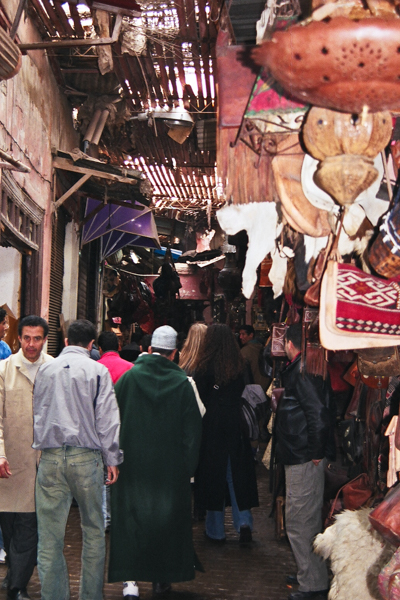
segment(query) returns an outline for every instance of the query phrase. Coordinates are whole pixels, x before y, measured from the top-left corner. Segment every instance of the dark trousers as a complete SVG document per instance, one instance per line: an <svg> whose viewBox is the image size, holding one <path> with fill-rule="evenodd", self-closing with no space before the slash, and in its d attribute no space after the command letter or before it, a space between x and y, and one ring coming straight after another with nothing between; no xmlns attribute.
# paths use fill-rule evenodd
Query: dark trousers
<svg viewBox="0 0 400 600"><path fill-rule="evenodd" d="M27 587L37 561L37 545L38 539L36 513L34 512L17 513L9 512L0 512L0 524L3 534L5 548L7 555L9 582L9 588L23 589Z"/></svg>

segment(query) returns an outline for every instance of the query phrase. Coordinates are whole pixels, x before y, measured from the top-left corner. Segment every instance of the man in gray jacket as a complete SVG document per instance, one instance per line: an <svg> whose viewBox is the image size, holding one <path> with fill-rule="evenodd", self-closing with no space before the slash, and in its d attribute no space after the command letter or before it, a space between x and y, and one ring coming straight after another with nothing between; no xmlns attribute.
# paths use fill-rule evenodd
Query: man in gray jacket
<svg viewBox="0 0 400 600"><path fill-rule="evenodd" d="M38 570L42 588L41 600L64 600L69 598L69 584L67 568L63 552L65 529L72 499L76 499L80 510L83 541L80 599L102 600L103 577L105 554L105 542L102 509L103 463L107 466L108 477L107 484L114 484L118 477L118 465L123 461L123 455L119 447L120 417L111 379L106 367L90 359L89 354L96 335L95 327L88 321L80 320L70 324L66 346L59 357L39 370L34 385L34 448L42 451L36 483L36 504L39 540L38 547Z"/></svg>

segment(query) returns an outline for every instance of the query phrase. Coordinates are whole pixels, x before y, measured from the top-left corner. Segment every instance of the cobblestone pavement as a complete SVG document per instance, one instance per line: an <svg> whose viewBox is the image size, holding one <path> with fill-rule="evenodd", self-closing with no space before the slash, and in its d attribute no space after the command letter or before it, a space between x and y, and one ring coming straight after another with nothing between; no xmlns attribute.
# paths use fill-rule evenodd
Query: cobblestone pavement
<svg viewBox="0 0 400 600"><path fill-rule="evenodd" d="M275 537L275 521L269 517L271 509L271 497L268 490L268 471L261 464L257 468L260 502L260 507L253 510L254 522L253 543L248 547L239 547L238 536L229 521L229 508L227 512L228 525L226 529L227 543L221 546L215 546L204 537L204 522L194 523L193 530L195 549L205 569L205 573L197 573L195 581L173 584L173 591L162 598L169 600L285 600L292 589L285 582L286 575L295 571L295 564L288 543L285 539L277 541ZM71 600L78 600L81 544L81 537L78 508L71 508L66 534L65 552L67 559L70 576ZM122 600L122 584L113 584L104 585L104 600ZM40 586L36 569L27 590L33 600L40 600ZM148 600L152 599L151 584L140 583L140 600ZM0 582L6 574L6 567L0 564ZM6 591L0 591L0 600L6 600Z"/></svg>

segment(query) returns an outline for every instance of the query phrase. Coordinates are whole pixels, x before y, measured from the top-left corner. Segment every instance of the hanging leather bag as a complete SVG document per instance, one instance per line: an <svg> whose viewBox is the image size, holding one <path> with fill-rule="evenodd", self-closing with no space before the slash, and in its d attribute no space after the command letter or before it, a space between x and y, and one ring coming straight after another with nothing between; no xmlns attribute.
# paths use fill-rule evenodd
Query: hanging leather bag
<svg viewBox="0 0 400 600"><path fill-rule="evenodd" d="M275 358L279 358L286 357L285 346L285 335L287 327L286 323L276 323L272 325L271 340L271 356Z"/></svg>
<svg viewBox="0 0 400 600"><path fill-rule="evenodd" d="M341 487L337 493L335 498L331 503L331 508L324 524L325 528L333 524L335 519L335 515L339 513L342 509L354 510L358 509L369 501L372 495L372 491L367 474L363 473L358 476ZM342 495L342 501L340 498Z"/></svg>
<svg viewBox="0 0 400 600"><path fill-rule="evenodd" d="M358 370L362 376L387 377L400 374L400 360L397 346L391 346L393 347L373 348L362 349L358 351Z"/></svg>
<svg viewBox="0 0 400 600"><path fill-rule="evenodd" d="M369 519L372 525L387 541L396 546L400 546L400 485L398 484L390 489L382 501L369 515Z"/></svg>
<svg viewBox="0 0 400 600"><path fill-rule="evenodd" d="M325 270L327 261L330 251L332 244L334 238L330 234L326 248L322 249L319 254L315 263L313 274L313 282L311 286L306 290L304 297L304 303L308 306L314 307L318 307L320 302L320 294L322 277Z"/></svg>
<svg viewBox="0 0 400 600"><path fill-rule="evenodd" d="M283 297L282 300L279 318L279 322L272 324L271 329L271 356L274 358L281 358L286 357L285 346L285 335L287 327L286 323L282 322L285 303L285 297Z"/></svg>
<svg viewBox="0 0 400 600"><path fill-rule="evenodd" d="M271 395L271 409L274 414L275 412L276 414L279 403L283 397L285 390L285 388L281 387L277 387L272 390Z"/></svg>

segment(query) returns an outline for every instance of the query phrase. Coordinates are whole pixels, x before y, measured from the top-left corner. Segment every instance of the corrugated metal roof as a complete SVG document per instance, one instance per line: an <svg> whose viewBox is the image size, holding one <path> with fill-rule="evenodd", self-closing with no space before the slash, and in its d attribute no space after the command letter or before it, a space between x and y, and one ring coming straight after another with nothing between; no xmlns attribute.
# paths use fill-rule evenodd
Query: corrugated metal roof
<svg viewBox="0 0 400 600"><path fill-rule="evenodd" d="M232 0L229 11L229 15L235 37L236 44L241 45L254 45L256 42L256 23L260 18L261 14L265 8L266 0Z"/></svg>

